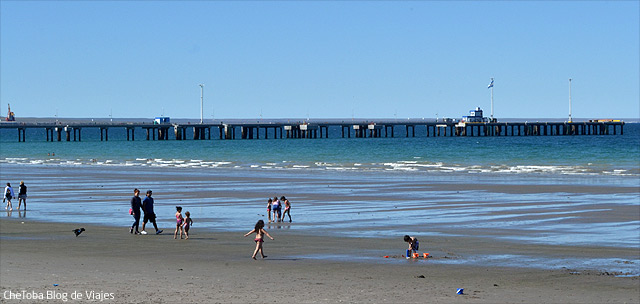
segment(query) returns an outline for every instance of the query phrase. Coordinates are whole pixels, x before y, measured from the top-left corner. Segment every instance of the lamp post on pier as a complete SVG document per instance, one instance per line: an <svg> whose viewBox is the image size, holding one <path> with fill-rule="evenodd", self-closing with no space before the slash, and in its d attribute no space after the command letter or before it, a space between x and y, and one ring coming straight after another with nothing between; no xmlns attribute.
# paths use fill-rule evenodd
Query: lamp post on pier
<svg viewBox="0 0 640 304"><path fill-rule="evenodd" d="M201 89L201 107L200 124L204 123L203 122L203 92L204 84L199 84L199 85Z"/></svg>

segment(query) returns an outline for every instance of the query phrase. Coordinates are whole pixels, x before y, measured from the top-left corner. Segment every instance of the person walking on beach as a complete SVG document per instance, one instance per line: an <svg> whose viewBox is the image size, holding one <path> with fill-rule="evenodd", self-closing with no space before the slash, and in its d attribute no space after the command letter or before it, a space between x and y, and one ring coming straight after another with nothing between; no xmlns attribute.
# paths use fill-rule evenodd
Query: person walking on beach
<svg viewBox="0 0 640 304"><path fill-rule="evenodd" d="M265 241L263 239L265 234L267 236L272 240L274 240L274 238L269 235L267 231L263 229L264 227L264 222L263 220L259 220L256 224L253 230L244 235L246 237L253 233L256 233L256 237L254 240L256 243L256 248L252 256L252 257L255 261L257 253L259 252L264 260L264 258L268 257L264 255L263 251L263 247L262 243Z"/></svg>
<svg viewBox="0 0 640 304"><path fill-rule="evenodd" d="M27 189L27 187L24 183L24 180L20 182L18 198L19 200L19 205L17 209L20 209L22 203L24 203L24 210L26 210Z"/></svg>
<svg viewBox="0 0 640 304"><path fill-rule="evenodd" d="M159 230L156 223L156 216L154 212L154 201L152 197L152 191L148 190L146 193L146 198L143 200L142 207L144 214L142 229L141 234L147 234L145 230L146 223L149 221L152 223L156 231L156 234L159 234L163 232L163 230Z"/></svg>
<svg viewBox="0 0 640 304"><path fill-rule="evenodd" d="M267 210L268 216L268 222L271 223L272 221L272 217L271 213L272 207L272 200L270 197L268 200Z"/></svg>
<svg viewBox="0 0 640 304"><path fill-rule="evenodd" d="M184 219L181 213L182 211L182 207L178 206L176 206L176 215L175 213L176 221L176 228L174 234L174 239L177 239L178 231L180 232L180 239L183 239L183 225Z"/></svg>
<svg viewBox="0 0 640 304"><path fill-rule="evenodd" d="M4 198L6 199L7 203L5 209L12 210L12 205L11 201L12 199L15 195L13 189L8 181L6 184L7 185L4 190Z"/></svg>
<svg viewBox="0 0 640 304"><path fill-rule="evenodd" d="M139 223L141 215L141 208L142 206L141 199L139 196L140 192L138 188L134 189L134 195L131 199L130 203L131 203L131 214L134 218L134 221L130 229L130 233L134 233L134 227L135 229L135 233L136 235L140 234L139 229Z"/></svg>
<svg viewBox="0 0 640 304"><path fill-rule="evenodd" d="M273 218L273 222L280 222L281 218L281 206L277 196L273 198L272 202Z"/></svg>
<svg viewBox="0 0 640 304"><path fill-rule="evenodd" d="M287 200L285 196L283 196L282 195L281 200L284 204L285 208L283 213L282 216L282 220L284 220L286 215L290 216L289 217L289 222L291 223L292 221L290 213L291 205L288 199Z"/></svg>
<svg viewBox="0 0 640 304"><path fill-rule="evenodd" d="M193 223L193 221L191 217L190 216L190 212L188 211L185 212L185 217L183 225L183 229L187 240L188 238L189 240L189 234L188 234L190 227Z"/></svg>

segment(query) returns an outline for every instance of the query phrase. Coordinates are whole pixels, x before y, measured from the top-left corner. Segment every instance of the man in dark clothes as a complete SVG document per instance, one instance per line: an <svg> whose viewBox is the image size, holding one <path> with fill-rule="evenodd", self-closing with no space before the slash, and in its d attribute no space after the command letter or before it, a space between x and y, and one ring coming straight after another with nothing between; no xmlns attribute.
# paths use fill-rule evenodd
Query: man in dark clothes
<svg viewBox="0 0 640 304"><path fill-rule="evenodd" d="M141 210L142 204L141 199L139 196L140 191L136 188L135 190L134 188L134 195L131 199L131 209L132 215L134 218L134 222L131 228L130 229L130 233L134 233L134 227L135 229L135 235L140 234L139 229L139 223L141 215Z"/></svg>
<svg viewBox="0 0 640 304"><path fill-rule="evenodd" d="M149 221L152 223L156 231L156 234L159 234L163 232L163 230L159 230L156 223L156 216L154 212L154 208L153 207L154 201L152 197L152 191L148 190L146 193L146 198L143 200L142 207L144 214L142 229L141 234L147 234L145 230L146 223Z"/></svg>

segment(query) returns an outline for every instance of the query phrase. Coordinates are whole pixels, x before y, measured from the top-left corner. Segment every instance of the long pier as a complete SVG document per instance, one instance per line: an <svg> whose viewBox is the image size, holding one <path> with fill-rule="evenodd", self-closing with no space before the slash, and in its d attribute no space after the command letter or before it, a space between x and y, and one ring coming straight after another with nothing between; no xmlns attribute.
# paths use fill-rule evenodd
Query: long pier
<svg viewBox="0 0 640 304"><path fill-rule="evenodd" d="M17 141L26 142L26 129L45 129L46 141L82 141L82 129L99 129L101 141L109 141L109 129L122 128L126 129L126 140L135 140L135 129L143 129L146 133L146 140L167 140L171 138L177 140L187 140L187 129L194 140L210 140L213 129L218 135L218 139L253 139L268 138L270 128L274 138L329 138L329 129L340 129L342 138L365 138L394 137L396 128L403 129L405 137L415 137L416 126L426 126L426 137L448 136L452 137L515 136L566 136L589 135L624 135L624 121L548 122L490 122L474 123L409 120L405 121L387 120L368 120L354 121L327 122L300 121L295 123L286 122L224 123L197 124L185 123L162 124L125 122L121 123L107 122L92 122L88 123L74 122L63 123L59 122L0 122L0 129L17 129Z"/></svg>

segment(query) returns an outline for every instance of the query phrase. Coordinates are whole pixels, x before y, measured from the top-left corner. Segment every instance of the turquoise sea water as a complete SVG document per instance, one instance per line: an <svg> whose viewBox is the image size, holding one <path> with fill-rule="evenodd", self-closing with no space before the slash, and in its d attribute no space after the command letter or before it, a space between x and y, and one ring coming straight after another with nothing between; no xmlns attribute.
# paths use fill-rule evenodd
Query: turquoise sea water
<svg viewBox="0 0 640 304"><path fill-rule="evenodd" d="M109 141L101 141L98 129L83 129L82 142L46 142L45 130L35 129L27 131L27 142L17 142L17 131L12 129L0 129L0 163L43 164L75 166L80 165L108 165L211 168L250 168L259 169L364 171L502 173L597 174L640 177L640 124L625 124L624 135L582 136L449 137L426 137L423 129L417 128L415 137L405 137L404 130L396 130L395 138L341 138L340 129L330 129L329 138L307 139L276 139L270 134L271 139L219 140L147 141L143 130L137 130L135 141L127 141L124 128L110 128Z"/></svg>

